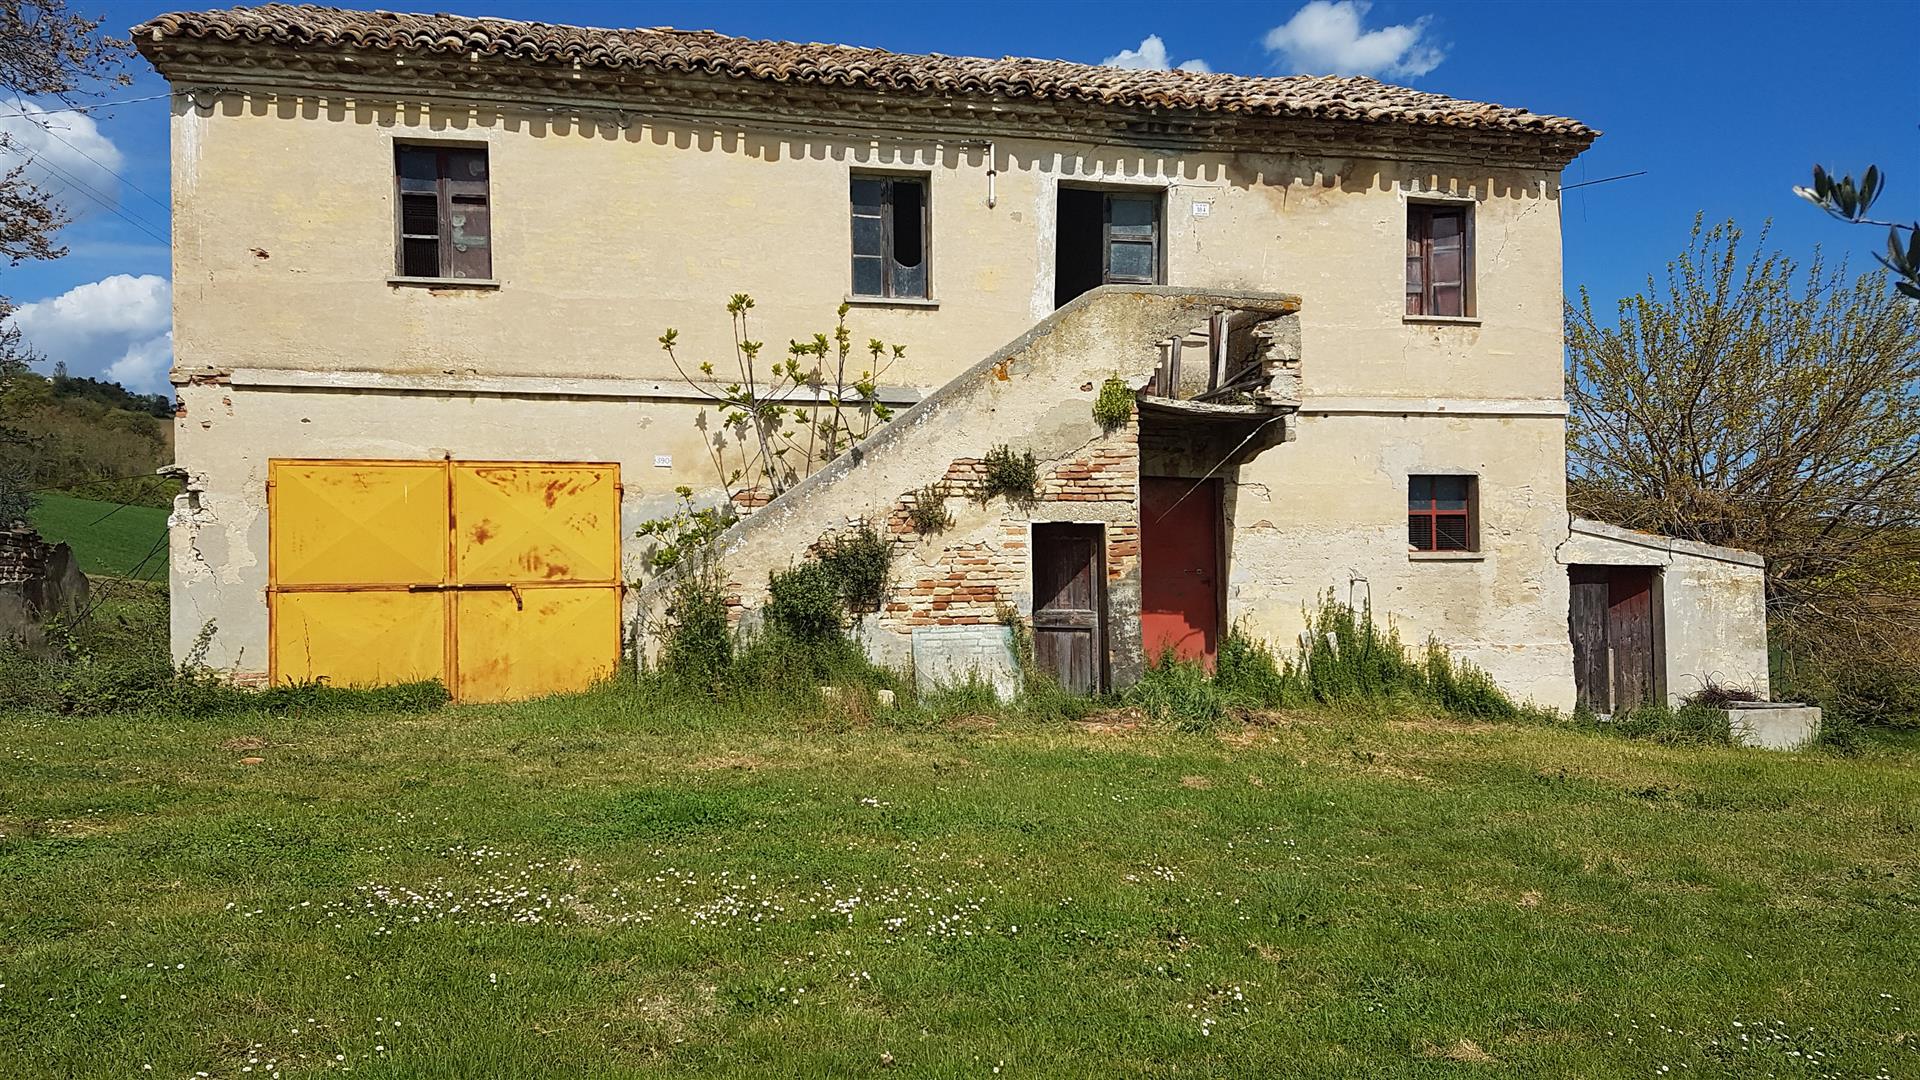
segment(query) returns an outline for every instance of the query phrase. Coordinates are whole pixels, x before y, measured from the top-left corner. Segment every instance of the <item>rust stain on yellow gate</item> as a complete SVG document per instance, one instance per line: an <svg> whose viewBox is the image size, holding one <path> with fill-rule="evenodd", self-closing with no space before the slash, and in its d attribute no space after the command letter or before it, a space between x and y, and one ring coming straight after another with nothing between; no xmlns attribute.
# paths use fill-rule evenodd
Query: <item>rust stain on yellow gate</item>
<svg viewBox="0 0 1920 1080"><path fill-rule="evenodd" d="M439 678L460 701L506 700L580 688L612 673L619 651L619 489L617 464L276 460L268 463L270 671L274 680L325 678L334 685L369 685Z"/></svg>

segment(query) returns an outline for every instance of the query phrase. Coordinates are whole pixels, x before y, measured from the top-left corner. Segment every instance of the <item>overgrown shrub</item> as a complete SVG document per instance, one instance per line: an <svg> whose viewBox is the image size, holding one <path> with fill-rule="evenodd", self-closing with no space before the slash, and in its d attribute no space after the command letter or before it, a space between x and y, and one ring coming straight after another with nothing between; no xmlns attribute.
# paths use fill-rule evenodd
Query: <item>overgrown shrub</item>
<svg viewBox="0 0 1920 1080"><path fill-rule="evenodd" d="M1039 481L1037 460L1031 451L1014 452L1007 444L992 447L982 460L982 474L978 497L983 503L998 495L1016 503L1031 502L1036 496Z"/></svg>
<svg viewBox="0 0 1920 1080"><path fill-rule="evenodd" d="M946 483L940 482L926 485L914 493L912 502L907 512L909 522L915 531L924 536L936 535L953 526L954 519L945 502L950 496L950 489Z"/></svg>
<svg viewBox="0 0 1920 1080"><path fill-rule="evenodd" d="M848 612L855 613L878 611L886 601L893 548L891 541L870 524L863 525L835 535L818 546L812 557L839 585L840 594Z"/></svg>
<svg viewBox="0 0 1920 1080"><path fill-rule="evenodd" d="M829 570L817 561L808 560L784 570L769 574L768 598L762 610L769 632L803 643L818 643L840 638L844 631L844 601L840 584Z"/></svg>
<svg viewBox="0 0 1920 1080"><path fill-rule="evenodd" d="M1093 417L1103 430L1109 433L1127 425L1132 419L1135 395L1124 380L1116 376L1107 378L1102 384L1093 406Z"/></svg>
<svg viewBox="0 0 1920 1080"><path fill-rule="evenodd" d="M729 622L724 591L719 581L709 574L693 574L679 581L672 591L667 613L669 624L662 645L659 665L663 673L692 685L711 689L719 684L734 661L734 638Z"/></svg>

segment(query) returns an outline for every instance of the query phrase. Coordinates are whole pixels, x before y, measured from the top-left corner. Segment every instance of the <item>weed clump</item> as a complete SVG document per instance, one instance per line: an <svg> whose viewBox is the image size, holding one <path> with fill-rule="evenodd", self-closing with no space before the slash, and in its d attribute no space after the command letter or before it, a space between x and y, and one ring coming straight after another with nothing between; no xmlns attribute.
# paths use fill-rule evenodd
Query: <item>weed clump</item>
<svg viewBox="0 0 1920 1080"><path fill-rule="evenodd" d="M926 485L913 494L912 502L907 511L908 520L915 532L923 536L937 535L953 526L955 520L945 504L951 493L947 484L941 482Z"/></svg>
<svg viewBox="0 0 1920 1080"><path fill-rule="evenodd" d="M837 534L816 547L812 559L838 583L840 595L849 613L873 612L880 610L887 596L893 548L891 541L870 524L863 524L856 528Z"/></svg>
<svg viewBox="0 0 1920 1080"><path fill-rule="evenodd" d="M1093 405L1093 417L1106 433L1110 433L1125 426L1131 421L1135 400L1134 393L1123 379L1115 376L1108 378L1103 382Z"/></svg>
<svg viewBox="0 0 1920 1080"><path fill-rule="evenodd" d="M979 489L979 500L984 503L996 496L1005 497L1009 502L1022 503L1030 502L1035 498L1039 480L1037 459L1031 451L1014 452L1006 443L991 448L982 460L982 472Z"/></svg>
<svg viewBox="0 0 1920 1080"><path fill-rule="evenodd" d="M1513 719L1532 714L1502 692L1483 669L1454 657L1439 643L1430 640L1418 655L1411 654L1391 627L1381 627L1368 611L1337 603L1329 593L1316 611L1309 611L1296 650L1283 657L1236 625L1220 645L1211 677L1200 664L1163 655L1120 698L1155 719L1172 721L1186 729L1202 729L1232 715L1313 704L1326 705L1386 704L1410 709L1425 708L1476 719Z"/></svg>

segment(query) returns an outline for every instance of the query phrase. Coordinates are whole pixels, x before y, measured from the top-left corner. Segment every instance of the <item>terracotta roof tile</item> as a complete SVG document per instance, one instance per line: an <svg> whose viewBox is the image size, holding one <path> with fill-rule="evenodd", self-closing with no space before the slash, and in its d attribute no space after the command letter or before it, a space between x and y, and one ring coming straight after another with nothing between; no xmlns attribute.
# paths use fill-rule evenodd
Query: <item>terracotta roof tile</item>
<svg viewBox="0 0 1920 1080"><path fill-rule="evenodd" d="M543 64L698 73L764 81L850 87L901 94L1069 101L1121 107L1397 124L1536 134L1587 143L1598 133L1575 120L1393 86L1367 77L1298 76L1280 77L1126 69L1017 57L996 59L908 54L845 45L767 41L667 28L604 29L453 15L357 11L306 5L269 5L162 14L134 28L133 37L149 56L167 39L198 39L275 48L490 55Z"/></svg>

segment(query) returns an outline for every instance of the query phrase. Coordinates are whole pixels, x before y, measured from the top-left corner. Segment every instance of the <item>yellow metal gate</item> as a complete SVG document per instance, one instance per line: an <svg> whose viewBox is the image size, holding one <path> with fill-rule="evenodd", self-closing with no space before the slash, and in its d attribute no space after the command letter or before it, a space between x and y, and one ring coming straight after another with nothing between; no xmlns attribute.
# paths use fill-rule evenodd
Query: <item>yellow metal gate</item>
<svg viewBox="0 0 1920 1080"><path fill-rule="evenodd" d="M269 462L269 667L274 681L324 678L334 686L369 685L439 678L459 701L507 700L584 687L611 674L619 655L619 466L611 464L275 460Z"/></svg>

